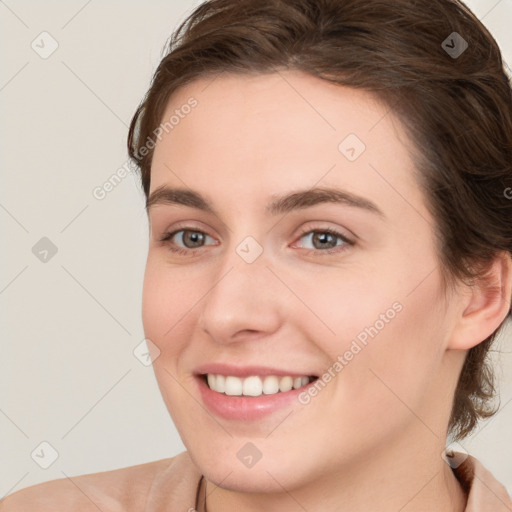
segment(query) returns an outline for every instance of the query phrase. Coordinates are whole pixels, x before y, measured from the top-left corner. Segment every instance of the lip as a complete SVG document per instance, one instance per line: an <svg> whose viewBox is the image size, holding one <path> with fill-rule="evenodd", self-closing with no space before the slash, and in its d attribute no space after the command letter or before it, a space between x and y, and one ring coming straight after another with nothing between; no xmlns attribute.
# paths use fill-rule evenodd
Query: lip
<svg viewBox="0 0 512 512"><path fill-rule="evenodd" d="M249 396L233 396L217 392L210 389L203 374L197 374L195 377L203 403L211 413L221 418L233 421L242 421L247 422L256 421L289 407L294 403L298 403L298 396L310 386L314 385L314 381L297 389L268 395L263 394L257 397ZM238 373L233 373L233 367L229 367L229 371L220 371L219 366L215 365L215 371L211 370L203 373L230 375L242 377L254 375L282 375L299 376L308 374L288 373L271 369L258 368L254 371L249 370L248 367L238 368Z"/></svg>
<svg viewBox="0 0 512 512"><path fill-rule="evenodd" d="M242 378L252 376L268 376L268 375L297 377L302 376L318 376L307 371L304 372L290 371L274 368L261 366L245 366L241 367L220 363L209 363L196 368L194 372L196 375L207 374L220 374L226 376L236 376Z"/></svg>

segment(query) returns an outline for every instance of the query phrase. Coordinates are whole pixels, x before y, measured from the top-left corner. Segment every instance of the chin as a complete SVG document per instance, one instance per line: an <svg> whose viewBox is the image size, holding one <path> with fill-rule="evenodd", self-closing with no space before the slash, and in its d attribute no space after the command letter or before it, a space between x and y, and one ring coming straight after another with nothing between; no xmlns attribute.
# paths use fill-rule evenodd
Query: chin
<svg viewBox="0 0 512 512"><path fill-rule="evenodd" d="M213 450L207 454L205 450L189 451L196 465L209 482L213 483L217 486L228 490L246 493L281 493L284 488L291 490L306 483L308 474L315 473L311 468L306 468L304 454L297 453L293 460L285 459L282 455L264 456L251 467L246 467L236 456L238 450Z"/></svg>

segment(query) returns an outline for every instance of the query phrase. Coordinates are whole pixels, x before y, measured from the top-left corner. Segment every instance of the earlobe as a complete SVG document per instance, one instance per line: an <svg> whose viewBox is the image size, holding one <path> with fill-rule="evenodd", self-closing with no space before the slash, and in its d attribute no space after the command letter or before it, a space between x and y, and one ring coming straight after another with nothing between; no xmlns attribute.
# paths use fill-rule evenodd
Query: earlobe
<svg viewBox="0 0 512 512"><path fill-rule="evenodd" d="M448 348L458 350L468 350L486 339L499 327L510 311L512 291L512 259L509 252L500 252L495 258L488 271L481 279L477 280L470 286L466 286L462 301L462 305Z"/></svg>

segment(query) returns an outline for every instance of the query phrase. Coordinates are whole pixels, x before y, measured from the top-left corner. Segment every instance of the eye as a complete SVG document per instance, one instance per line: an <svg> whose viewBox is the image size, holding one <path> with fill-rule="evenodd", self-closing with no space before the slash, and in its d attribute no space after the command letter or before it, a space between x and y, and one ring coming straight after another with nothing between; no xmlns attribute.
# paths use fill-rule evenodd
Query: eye
<svg viewBox="0 0 512 512"><path fill-rule="evenodd" d="M199 249L203 247L207 239L215 240L212 237L201 231L193 229L180 229L165 234L160 240L162 242L166 244L172 252L183 254L190 253L195 249Z"/></svg>
<svg viewBox="0 0 512 512"><path fill-rule="evenodd" d="M300 240L307 239L313 246L313 248L303 247L306 249L313 252L333 253L342 251L347 249L347 246L352 246L356 243L334 229L328 228L323 229L316 229L305 231L300 235Z"/></svg>
<svg viewBox="0 0 512 512"><path fill-rule="evenodd" d="M308 252L328 254L347 250L348 246L352 246L356 243L334 229L328 228L322 229L311 229L303 231L299 240L307 239L313 248L304 247ZM218 245L212 237L200 230L183 228L164 234L160 241L168 246L169 250L175 253L189 255L196 250L204 247L208 239L214 242L212 245Z"/></svg>

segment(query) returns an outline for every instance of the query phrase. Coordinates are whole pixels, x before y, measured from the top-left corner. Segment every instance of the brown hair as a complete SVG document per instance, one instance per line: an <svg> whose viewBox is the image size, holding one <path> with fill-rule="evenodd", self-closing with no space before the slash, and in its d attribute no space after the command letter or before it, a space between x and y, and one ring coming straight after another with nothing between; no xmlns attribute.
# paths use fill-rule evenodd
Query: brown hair
<svg viewBox="0 0 512 512"><path fill-rule="evenodd" d="M154 132L159 125L171 94L191 81L224 72L239 73L270 73L280 69L296 69L334 83L370 91L388 106L404 125L413 143L418 176L430 211L436 220L437 250L445 283L468 282L484 275L489 263L501 251L512 253L512 201L506 192L512 185L512 92L497 43L484 26L461 1L450 0L210 0L197 7L171 36L166 55L159 64L147 93L132 119L128 137L128 152L140 169L143 189L148 197ZM473 431L479 419L495 414L492 401L496 393L493 373L487 358L491 344L506 320L493 334L468 351L455 394L448 430L454 439L461 439ZM449 49L464 49L464 40L468 46L459 56Z"/></svg>

